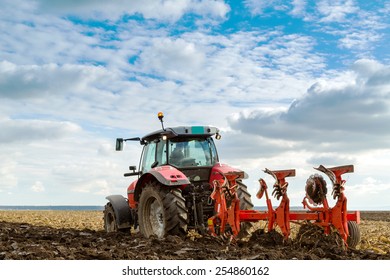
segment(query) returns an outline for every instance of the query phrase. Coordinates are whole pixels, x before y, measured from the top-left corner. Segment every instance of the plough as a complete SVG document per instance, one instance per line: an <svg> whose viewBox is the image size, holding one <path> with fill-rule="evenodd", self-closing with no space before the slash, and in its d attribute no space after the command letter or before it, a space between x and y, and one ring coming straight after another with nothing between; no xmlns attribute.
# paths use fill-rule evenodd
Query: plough
<svg viewBox="0 0 390 280"><path fill-rule="evenodd" d="M275 180L273 187L272 195L278 200L280 200L278 207L274 208L268 191L268 187L264 179L259 180L260 188L256 196L259 200L265 196L267 211L249 210L240 210L239 204L240 202L236 191L237 187L236 181L244 176L238 172L233 172L226 174L220 174L219 178L213 181L213 190L211 197L215 203L215 215L208 219L208 225L210 233L214 236L222 235L229 229L233 237L237 237L240 231L243 222L268 221L268 231L275 230L278 226L285 239L289 238L291 230L290 226L290 222L306 221L319 226L323 228L325 234L331 234L332 228L337 230L344 242L346 246L354 247L360 241L360 232L357 226L360 222L360 211L347 212L347 199L344 193L344 189L346 181L342 179L342 174L354 172L354 166L350 165L327 168L321 165L315 169L324 173L328 176L333 185L332 192L333 197L336 201L334 206L330 207L326 196L327 192L326 183L322 176L317 174L310 176L306 183L306 195L302 200L303 207L307 211L290 211L290 202L287 194L288 184L285 178L295 176L295 169L283 170L273 170L265 169L264 172L272 176Z"/></svg>

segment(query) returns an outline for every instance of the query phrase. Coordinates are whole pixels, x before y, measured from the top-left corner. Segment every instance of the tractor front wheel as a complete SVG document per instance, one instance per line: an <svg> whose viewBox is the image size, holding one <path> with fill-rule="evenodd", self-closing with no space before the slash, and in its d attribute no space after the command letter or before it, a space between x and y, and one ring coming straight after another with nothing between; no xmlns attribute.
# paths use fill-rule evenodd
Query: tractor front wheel
<svg viewBox="0 0 390 280"><path fill-rule="evenodd" d="M116 232L117 230L117 225L116 223L114 211L112 206L111 203L107 203L104 210L104 227L107 233L108 232Z"/></svg>
<svg viewBox="0 0 390 280"><path fill-rule="evenodd" d="M138 213L140 232L146 237L155 236L160 239L169 234L174 235L178 235L186 233L187 229L187 221L188 213L185 205L185 201L179 189L166 187L156 182L149 182L144 188L141 194L138 207Z"/></svg>
<svg viewBox="0 0 390 280"><path fill-rule="evenodd" d="M117 223L115 214L114 209L111 203L107 203L105 206L104 213L104 227L106 232L128 232L129 230L129 228L123 228L119 229Z"/></svg>

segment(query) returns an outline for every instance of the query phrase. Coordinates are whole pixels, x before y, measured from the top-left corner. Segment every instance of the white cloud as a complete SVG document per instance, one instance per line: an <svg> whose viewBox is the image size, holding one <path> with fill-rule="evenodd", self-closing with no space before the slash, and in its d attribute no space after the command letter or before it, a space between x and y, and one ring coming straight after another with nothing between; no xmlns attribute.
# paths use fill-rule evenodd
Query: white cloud
<svg viewBox="0 0 390 280"><path fill-rule="evenodd" d="M387 20L387 14L381 9L382 3L374 3L378 6L376 10L366 10L358 3L354 1L333 1L325 0L318 3L317 8L318 8L317 13L311 19L311 21L321 23L320 29L324 32L338 37L338 44L340 48L345 48L351 50L356 53L359 53L360 57L367 57L369 51L375 48L384 37L385 31L388 26Z"/></svg>
<svg viewBox="0 0 390 280"><path fill-rule="evenodd" d="M229 11L230 11L230 7L222 0L212 0L210 1L204 0L202 1L192 1L191 7L191 11L194 11L195 14L210 16L219 19L224 19Z"/></svg>
<svg viewBox="0 0 390 280"><path fill-rule="evenodd" d="M34 192L41 193L39 192L44 192L45 190L45 188L42 182L40 181L36 181L32 187L31 188L32 191Z"/></svg>
<svg viewBox="0 0 390 280"><path fill-rule="evenodd" d="M194 13L201 16L209 16L217 18L224 18L229 9L228 5L225 4L224 1L216 0L211 1L201 0L118 0L109 2L104 0L87 0L83 1L71 0L37 0L39 7L44 11L62 14L75 14L84 17L103 17L115 20L122 16L127 14L131 15L140 14L147 19L155 19L171 21L177 21L187 13Z"/></svg>
<svg viewBox="0 0 390 280"><path fill-rule="evenodd" d="M388 5L382 1L370 3L370 9L366 9L366 5L358 1L352 0L343 1L341 0L321 0L310 4L305 0L293 0L289 2L277 0L268 1L258 0L245 0L244 4L253 16L258 16L264 18L277 17L284 13L297 18L301 18L310 25L317 32L319 31L324 34L329 34L335 38L328 37L327 40L337 40L338 47L342 49L347 49L357 54L359 58L369 57L369 51L375 49L380 42L384 44L386 36L386 31L389 25L388 20Z"/></svg>
<svg viewBox="0 0 390 280"><path fill-rule="evenodd" d="M306 12L306 10L307 0L293 0L292 2L293 8L290 13L291 15L296 16L304 16Z"/></svg>
<svg viewBox="0 0 390 280"><path fill-rule="evenodd" d="M358 206L353 207L356 209L365 210L380 209L380 207L384 207L386 210L390 205L389 203L390 199L390 184L374 177L370 176L364 177L360 181L353 184L347 186L346 190L348 197L349 204L353 200L353 203Z"/></svg>
<svg viewBox="0 0 390 280"><path fill-rule="evenodd" d="M332 0L321 0L317 5L318 10L322 17L320 21L323 22L344 22L349 14L355 14L359 9L356 5L355 0L349 0L345 1L339 0L336 1Z"/></svg>
<svg viewBox="0 0 390 280"><path fill-rule="evenodd" d="M97 66L70 65L68 64L60 66L56 64L32 65L19 65L3 60L0 64L0 98L32 98L53 97L67 93L77 93L85 91L91 83L95 85L112 76L104 68Z"/></svg>
<svg viewBox="0 0 390 280"><path fill-rule="evenodd" d="M343 74L344 84L336 83L332 85L332 80L324 80L313 85L304 96L295 100L284 112L274 111L255 110L248 115L244 114L229 120L234 129L240 130L246 133L257 134L270 139L281 139L295 141L302 144L302 149L316 149L320 151L354 150L382 148L387 148L388 144L390 117L390 95L389 86L390 76L389 67L370 60L356 61L353 73L349 72Z"/></svg>
<svg viewBox="0 0 390 280"><path fill-rule="evenodd" d="M357 31L345 35L345 37L341 38L339 41L341 47L349 49L352 49L356 51L359 50L367 50L373 48L373 44L381 39L381 35L375 33L364 31Z"/></svg>
<svg viewBox="0 0 390 280"><path fill-rule="evenodd" d="M50 15L43 15L39 13L30 5L26 4L31 1L20 1L18 0L5 2L0 12L0 27L2 31L2 43L0 46L0 54L1 60L7 60L20 65L27 64L49 64L54 62L57 64L70 64L79 62L79 61L96 63L102 54L102 49L98 49L99 43L99 28L87 28L79 24L75 24L66 19ZM107 48L103 50L105 56L113 51Z"/></svg>
<svg viewBox="0 0 390 280"><path fill-rule="evenodd" d="M289 9L288 5L284 3L286 2L285 1L277 0L270 0L266 1L260 0L245 0L244 3L248 10L249 9L251 14L253 15L270 16L265 12L268 12L268 10L285 11Z"/></svg>
<svg viewBox="0 0 390 280"><path fill-rule="evenodd" d="M290 88L290 98L296 87L302 87L301 83L309 77L313 71L321 70L324 66L322 57L311 53L313 46L313 41L309 36L285 35L279 32L240 32L227 36L212 36L195 33L185 33L182 38L187 42L194 45L196 52L192 54L196 59L187 63L188 69L183 71L192 79L185 81L189 84L199 84L199 91L215 92L219 95L223 95L226 100L232 99L239 102L245 100L249 103L268 95L270 91L277 91L281 94L280 88L285 86ZM198 67L202 67L202 71L196 71Z"/></svg>
<svg viewBox="0 0 390 280"><path fill-rule="evenodd" d="M18 184L17 167L17 162L9 153L7 154L2 155L2 159L0 163L0 176L1 180L0 185L0 192L8 192L8 191L13 189Z"/></svg>
<svg viewBox="0 0 390 280"><path fill-rule="evenodd" d="M198 50L195 44L191 42L187 42L181 38L173 40L168 38L156 38L150 47L144 49L140 57L141 71L152 74L155 73L160 76L170 79L177 80L175 79L186 80L197 73L203 65L205 57L201 50Z"/></svg>
<svg viewBox="0 0 390 280"><path fill-rule="evenodd" d="M64 138L35 141L31 141L27 143L6 143L6 145L0 145L0 156L3 160L0 164L0 191L4 193L12 192L11 196L0 196L0 205L18 204L23 205L51 205L55 204L80 205L104 205L104 196L108 194L119 193L125 194L128 179L123 177L123 173L128 169L129 161L129 154L132 150L131 146L126 152L119 153L114 150L114 137L107 142L100 136L82 131L78 131ZM140 155L141 149L135 150L136 158ZM104 153L101 153L101 147L104 147ZM138 164L138 159L131 163ZM44 196L39 193L45 192Z"/></svg>
<svg viewBox="0 0 390 280"><path fill-rule="evenodd" d="M4 119L0 120L0 124L2 131L0 135L0 143L25 142L27 143L35 141L48 140L48 139L52 140L64 137L75 133L80 131L80 127L76 124L67 122L62 122L50 121L27 119L29 120L20 120Z"/></svg>

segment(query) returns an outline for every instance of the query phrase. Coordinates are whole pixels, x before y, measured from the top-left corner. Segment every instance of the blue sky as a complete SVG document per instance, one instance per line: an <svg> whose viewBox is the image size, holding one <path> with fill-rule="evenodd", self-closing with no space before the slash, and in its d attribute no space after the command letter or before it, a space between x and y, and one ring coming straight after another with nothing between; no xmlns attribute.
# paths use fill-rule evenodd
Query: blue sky
<svg viewBox="0 0 390 280"><path fill-rule="evenodd" d="M289 193L292 205L300 205L304 194L305 180L314 172L313 167L323 164L327 166L354 164L355 172L347 176L346 194L351 209L390 209L390 177L389 173L390 143L390 88L389 19L390 5L389 1L271 0L224 1L220 0L120 0L116 1L94 0L74 1L66 0L0 0L0 157L0 205L104 205L106 194L125 194L129 179L121 177L129 165L137 165L141 147L134 143L127 145L123 153L114 152L114 138L141 136L160 127L156 115L159 110L165 113L167 126L186 125L215 125L222 130L222 140L217 142L221 161L245 170L250 176L246 183L253 196L257 192L259 176L273 183L261 170L295 168L298 175L290 180ZM265 204L253 198L256 205Z"/></svg>

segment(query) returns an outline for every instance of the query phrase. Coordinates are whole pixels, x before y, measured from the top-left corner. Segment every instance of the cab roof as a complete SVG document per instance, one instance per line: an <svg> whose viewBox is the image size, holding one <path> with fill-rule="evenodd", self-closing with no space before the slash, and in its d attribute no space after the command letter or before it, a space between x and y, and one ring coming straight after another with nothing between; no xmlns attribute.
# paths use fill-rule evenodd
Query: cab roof
<svg viewBox="0 0 390 280"><path fill-rule="evenodd" d="M202 137L200 136L209 137L219 133L219 129L215 127L209 126L180 126L178 127L174 127L162 129L148 134L141 138L141 142L148 142L161 137L165 135L167 138L182 137Z"/></svg>

